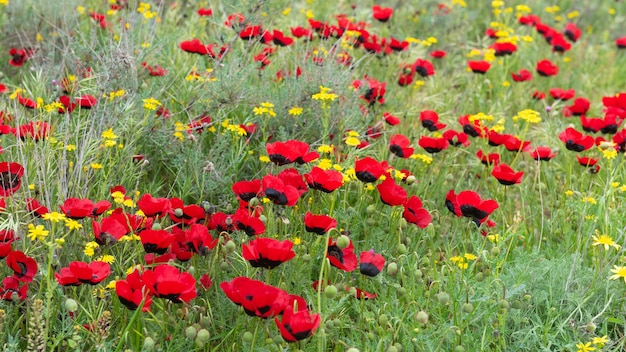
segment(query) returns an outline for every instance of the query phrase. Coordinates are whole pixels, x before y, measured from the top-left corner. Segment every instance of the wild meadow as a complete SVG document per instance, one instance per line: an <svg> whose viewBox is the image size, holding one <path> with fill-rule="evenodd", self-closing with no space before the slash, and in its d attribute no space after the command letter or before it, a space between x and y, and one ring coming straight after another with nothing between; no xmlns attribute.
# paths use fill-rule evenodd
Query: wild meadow
<svg viewBox="0 0 626 352"><path fill-rule="evenodd" d="M6 351L618 351L626 350L626 167L626 5L620 1L523 1L185 0L0 0L0 347Z"/></svg>

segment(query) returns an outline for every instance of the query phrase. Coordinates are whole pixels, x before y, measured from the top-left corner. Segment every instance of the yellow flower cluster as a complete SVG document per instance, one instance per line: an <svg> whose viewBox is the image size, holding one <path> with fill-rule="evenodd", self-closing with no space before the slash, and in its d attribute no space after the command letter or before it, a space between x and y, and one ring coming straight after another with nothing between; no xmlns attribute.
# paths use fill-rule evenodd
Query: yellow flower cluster
<svg viewBox="0 0 626 352"><path fill-rule="evenodd" d="M137 12L138 12L143 14L144 18L149 19L153 18L157 16L157 12L155 11L151 11L151 5L148 3L140 2L139 7L138 5Z"/></svg>
<svg viewBox="0 0 626 352"><path fill-rule="evenodd" d="M312 99L317 100L324 101L322 102L329 101L333 101L338 98L338 94L331 93L332 89L322 86L320 86L320 92L312 95Z"/></svg>
<svg viewBox="0 0 626 352"><path fill-rule="evenodd" d="M112 147L116 145L117 144L116 139L119 137L113 132L112 128L108 128L110 129L104 131L101 133L101 137L103 140L103 145L106 147Z"/></svg>
<svg viewBox="0 0 626 352"><path fill-rule="evenodd" d="M540 113L534 110L530 109L526 109L519 112L518 113L518 114L513 117L513 121L517 122L520 119L532 124L536 124L540 122L541 122L541 120Z"/></svg>
<svg viewBox="0 0 626 352"><path fill-rule="evenodd" d="M162 105L161 102L156 99L152 98L147 98L142 100L144 109L153 111L157 109L158 107Z"/></svg>
<svg viewBox="0 0 626 352"><path fill-rule="evenodd" d="M262 102L259 107L254 107L253 111L255 115L261 115L265 114L271 116L271 117L275 117L277 116L274 110L274 104L267 102Z"/></svg>
<svg viewBox="0 0 626 352"><path fill-rule="evenodd" d="M469 253L466 253L462 256L455 256L450 258L450 261L457 265L460 269L467 269L470 261L475 261L477 258L477 256L473 254Z"/></svg>

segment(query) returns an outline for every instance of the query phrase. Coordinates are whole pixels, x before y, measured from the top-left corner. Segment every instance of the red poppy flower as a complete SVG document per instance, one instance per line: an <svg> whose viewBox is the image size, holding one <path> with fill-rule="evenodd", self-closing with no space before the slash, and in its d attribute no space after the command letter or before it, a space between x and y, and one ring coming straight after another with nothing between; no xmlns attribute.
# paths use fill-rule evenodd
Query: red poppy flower
<svg viewBox="0 0 626 352"><path fill-rule="evenodd" d="M142 66L147 70L150 76L155 76L155 77L168 75L166 74L169 72L159 65L149 65L145 62L142 62Z"/></svg>
<svg viewBox="0 0 626 352"><path fill-rule="evenodd" d="M626 48L626 36L618 38L615 41L615 43L618 48L622 49Z"/></svg>
<svg viewBox="0 0 626 352"><path fill-rule="evenodd" d="M201 55L205 55L209 54L210 48L209 50L209 46L202 44L199 39L191 39L193 40L185 41L181 42L179 46L182 50L186 52L193 53Z"/></svg>
<svg viewBox="0 0 626 352"><path fill-rule="evenodd" d="M212 281L208 274L203 274L198 281L204 290L209 290L212 285L213 282Z"/></svg>
<svg viewBox="0 0 626 352"><path fill-rule="evenodd" d="M69 198L64 201L64 204L60 206L61 211L69 218L74 219L82 219L88 217L94 217L100 215L111 207L111 203L105 200L100 201L94 204L91 200L87 199Z"/></svg>
<svg viewBox="0 0 626 352"><path fill-rule="evenodd" d="M401 122L400 119L395 116L394 116L387 112L386 111L383 115L383 117L385 120L385 122L391 126L394 126L400 123Z"/></svg>
<svg viewBox="0 0 626 352"><path fill-rule="evenodd" d="M497 146L504 145L507 140L514 137L513 135L507 134L501 134L493 130L489 130L487 137L489 146Z"/></svg>
<svg viewBox="0 0 626 352"><path fill-rule="evenodd" d="M293 36L297 38L301 38L303 37L310 40L313 38L313 32L309 29L304 28L300 26L296 27L290 27L290 30Z"/></svg>
<svg viewBox="0 0 626 352"><path fill-rule="evenodd" d="M530 152L529 153L532 158L538 161L548 161L555 157L558 153L552 151L551 147L537 146L534 151Z"/></svg>
<svg viewBox="0 0 626 352"><path fill-rule="evenodd" d="M521 16L518 18L518 22L523 25L532 26L534 27L536 24L541 23L540 17L536 15L532 14L528 14L530 15Z"/></svg>
<svg viewBox="0 0 626 352"><path fill-rule="evenodd" d="M207 227L199 224L194 224L185 230L182 230L178 228L174 228L173 231L175 237L172 246L177 242L184 245L188 249L194 253L201 255L207 255L217 244L219 240L217 237L215 240L209 232Z"/></svg>
<svg viewBox="0 0 626 352"><path fill-rule="evenodd" d="M397 82L399 86L404 87L409 85L413 83L414 79L414 72L410 71L407 74L406 71L402 71L404 72L399 75Z"/></svg>
<svg viewBox="0 0 626 352"><path fill-rule="evenodd" d="M473 137L477 137L486 135L489 129L485 126L482 126L479 120L470 121L469 118L470 115L464 115L459 117L458 121L463 128L463 132Z"/></svg>
<svg viewBox="0 0 626 352"><path fill-rule="evenodd" d="M504 145L504 146L508 151L515 152L525 152L529 150L530 148L531 142L529 141L523 141L518 138L515 136L510 136L509 138L505 140Z"/></svg>
<svg viewBox="0 0 626 352"><path fill-rule="evenodd" d="M577 42L581 35L581 31L575 23L567 23L564 29L563 33L569 40L573 42Z"/></svg>
<svg viewBox="0 0 626 352"><path fill-rule="evenodd" d="M76 103L72 102L70 97L65 95L59 97L59 102L63 105L57 109L58 113L61 114L68 113L68 114L73 112L77 105Z"/></svg>
<svg viewBox="0 0 626 352"><path fill-rule="evenodd" d="M20 48L22 49L11 48L9 52L9 55L11 55L11 59L9 60L9 64L16 67L20 67L21 66L29 59L34 55L34 50L30 48Z"/></svg>
<svg viewBox="0 0 626 352"><path fill-rule="evenodd" d="M584 131L591 132L595 133L600 132L608 134L612 134L616 133L620 123L621 123L621 119L619 122L616 115L612 114L608 114L603 118L588 118L584 116L580 116L582 127Z"/></svg>
<svg viewBox="0 0 626 352"><path fill-rule="evenodd" d="M330 193L343 185L343 175L338 171L332 169L324 170L316 166L312 168L308 174L304 174L304 178L309 188L321 191L326 193Z"/></svg>
<svg viewBox="0 0 626 352"><path fill-rule="evenodd" d="M425 150L430 153L436 153L440 152L448 147L449 145L448 141L444 138L431 137L427 136L421 136L418 142L419 146Z"/></svg>
<svg viewBox="0 0 626 352"><path fill-rule="evenodd" d="M422 77L427 77L433 75L435 73L433 64L430 62L426 60L422 59L417 59L414 63L412 67L413 71L418 73Z"/></svg>
<svg viewBox="0 0 626 352"><path fill-rule="evenodd" d="M386 92L386 82L381 82L373 78L369 78L369 77L365 75L364 80L357 80L353 81L352 86L357 89L364 87L367 83L367 88L361 98L367 101L371 106L378 102L380 104L384 104L385 102L384 96Z"/></svg>
<svg viewBox="0 0 626 352"><path fill-rule="evenodd" d="M294 41L294 39L290 37L285 36L283 32L278 30L274 29L272 35L274 44L280 46L287 46L291 45Z"/></svg>
<svg viewBox="0 0 626 352"><path fill-rule="evenodd" d="M94 285L103 281L111 274L111 269L109 264L101 261L94 261L88 264L84 262L74 261L67 267L61 268L59 273L54 273L55 278L60 285L65 286L78 286L84 283Z"/></svg>
<svg viewBox="0 0 626 352"><path fill-rule="evenodd" d="M383 256L377 253L373 249L369 251L365 251L361 252L359 262L360 260L360 266L359 266L361 274L368 276L373 277L379 274L382 270L385 264L385 260Z"/></svg>
<svg viewBox="0 0 626 352"><path fill-rule="evenodd" d="M477 157L481 160L481 163L487 166L498 165L500 162L500 154L496 153L486 154L481 150L480 150L476 153Z"/></svg>
<svg viewBox="0 0 626 352"><path fill-rule="evenodd" d="M513 81L518 82L530 81L533 77L531 72L525 69L521 69L518 73L511 72L511 74Z"/></svg>
<svg viewBox="0 0 626 352"><path fill-rule="evenodd" d="M470 144L469 137L466 133L453 130L446 130L442 135L443 138L446 139L451 146L459 147L460 146L469 146Z"/></svg>
<svg viewBox="0 0 626 352"><path fill-rule="evenodd" d="M492 45L489 47L495 51L494 55L497 56L501 56L510 55L514 53L517 49L517 47L514 43L510 42L497 42Z"/></svg>
<svg viewBox="0 0 626 352"><path fill-rule="evenodd" d="M395 52L399 52L403 51L407 49L409 45L409 42L405 40L404 41L400 41L395 38L391 37L389 40L388 46Z"/></svg>
<svg viewBox="0 0 626 352"><path fill-rule="evenodd" d="M550 43L554 52L562 53L567 51L571 49L571 44L566 40L564 36L559 33L555 32L553 37L551 38Z"/></svg>
<svg viewBox="0 0 626 352"><path fill-rule="evenodd" d="M14 162L8 162L0 162L0 196L5 197L13 195L20 188L21 184L21 180L24 173L24 167L18 163Z"/></svg>
<svg viewBox="0 0 626 352"><path fill-rule="evenodd" d="M392 177L387 177L383 182L377 185L377 189L379 193L381 201L386 204L390 206L399 206L404 205L407 199L407 193L405 189L396 183Z"/></svg>
<svg viewBox="0 0 626 352"><path fill-rule="evenodd" d="M283 263L288 261L295 257L295 252L292 250L293 242L286 240L281 241L270 238L258 238L242 245L242 255L245 260L248 260L252 267L257 267L269 269L272 269Z"/></svg>
<svg viewBox="0 0 626 352"><path fill-rule="evenodd" d="M265 224L258 218L249 214L249 211L246 209L238 209L235 213L232 218L233 222L238 230L244 231L248 236L257 236L265 233Z"/></svg>
<svg viewBox="0 0 626 352"><path fill-rule="evenodd" d="M361 181L367 183L375 182L377 180L384 174L387 172L388 166L386 161L379 162L374 159L370 157L366 157L361 159L356 160L355 165L355 176Z"/></svg>
<svg viewBox="0 0 626 352"><path fill-rule="evenodd" d="M105 29L109 27L110 27L110 22L109 24L106 20L106 15L104 14L99 13L95 12L92 12L88 15L99 24L100 28Z"/></svg>
<svg viewBox="0 0 626 352"><path fill-rule="evenodd" d="M429 54L431 57L439 59L444 58L447 54L447 52L442 50L435 50Z"/></svg>
<svg viewBox="0 0 626 352"><path fill-rule="evenodd" d="M154 296L167 299L175 303L188 302L197 296L196 288L195 286L196 282L194 278L190 273L184 272L181 273L178 268L165 264L163 264L156 267L152 270L146 270L141 276L142 281Z"/></svg>
<svg viewBox="0 0 626 352"><path fill-rule="evenodd" d="M488 62L483 60L479 61L473 61L469 60L471 61L467 61L468 66L472 72L481 74L485 74L489 69L492 65Z"/></svg>
<svg viewBox="0 0 626 352"><path fill-rule="evenodd" d="M291 140L284 142L267 143L266 147L270 160L279 166L286 165L292 163L304 164L319 158L319 154L317 152L311 151L308 143L296 140Z"/></svg>
<svg viewBox="0 0 626 352"><path fill-rule="evenodd" d="M323 235L333 228L337 228L337 221L331 217L326 215L317 215L307 212L304 217L304 223L306 231L309 232L315 233L318 235Z"/></svg>
<svg viewBox="0 0 626 352"><path fill-rule="evenodd" d="M17 99L19 104L27 108L31 109L35 109L39 107L38 103L34 100L26 97L24 97L19 94L17 94Z"/></svg>
<svg viewBox="0 0 626 352"><path fill-rule="evenodd" d="M37 262L33 258L28 256L21 251L11 251L6 257L6 263L9 268L14 271L14 277L18 280L22 282L31 282L37 273L38 267Z"/></svg>
<svg viewBox="0 0 626 352"><path fill-rule="evenodd" d="M212 8L199 8L197 12L198 15L201 16L209 17L213 15L213 11Z"/></svg>
<svg viewBox="0 0 626 352"><path fill-rule="evenodd" d="M15 130L16 136L22 140L29 138L37 142L40 140L43 140L47 138L51 132L51 125L44 121L32 121L25 124L21 125Z"/></svg>
<svg viewBox="0 0 626 352"><path fill-rule="evenodd" d="M432 132L440 130L446 127L446 124L439 123L439 118L438 114L434 111L430 110L424 110L420 112L420 119L422 126Z"/></svg>
<svg viewBox="0 0 626 352"><path fill-rule="evenodd" d="M536 100L541 100L545 99L546 95L544 92L538 91L534 91L532 95L532 98Z"/></svg>
<svg viewBox="0 0 626 352"><path fill-rule="evenodd" d="M576 92L574 89L570 89L564 90L560 88L553 88L549 90L549 93L554 99L559 100L567 101L575 96Z"/></svg>
<svg viewBox="0 0 626 352"><path fill-rule="evenodd" d="M227 20L224 22L225 26L233 28L238 26L245 22L245 17L243 14L239 13L236 13L228 15Z"/></svg>
<svg viewBox="0 0 626 352"><path fill-rule="evenodd" d="M563 112L564 116L568 117L573 115L578 116L585 115L588 111L590 107L590 102L588 99L580 97L575 99L572 105L564 107Z"/></svg>
<svg viewBox="0 0 626 352"><path fill-rule="evenodd" d="M186 225L195 224L193 223L201 222L206 218L206 214L203 208L196 204L186 205L183 202L180 198L170 198L170 209L168 210L168 214L171 220L176 223L182 223Z"/></svg>
<svg viewBox="0 0 626 352"><path fill-rule="evenodd" d="M298 192L300 197L301 196L308 191L308 187L305 181L303 175L300 174L299 171L293 168L289 168L282 171L276 176L284 182L285 186L290 186L295 187Z"/></svg>
<svg viewBox="0 0 626 352"><path fill-rule="evenodd" d="M581 166L588 167L590 168L595 167L599 160L587 157L581 157L577 155L576 157L578 162Z"/></svg>
<svg viewBox="0 0 626 352"><path fill-rule="evenodd" d="M220 287L232 302L243 307L246 314L263 318L267 318L276 316L282 313L288 305L290 299L288 294L283 290L266 284L262 282L245 277L236 277L229 282L225 281L220 284Z"/></svg>
<svg viewBox="0 0 626 352"><path fill-rule="evenodd" d="M259 25L249 25L245 27L239 32L239 38L245 40L251 40L257 38L255 37L260 37L263 31L262 27Z"/></svg>
<svg viewBox="0 0 626 352"><path fill-rule="evenodd" d="M101 224L92 219L92 226L94 233L95 241L100 245L111 243L115 243L121 238L126 235L130 233L125 222L118 221L123 220L116 217L107 217L102 219Z"/></svg>
<svg viewBox="0 0 626 352"><path fill-rule="evenodd" d="M368 300L373 299L377 297L377 295L373 293L367 292L359 288L355 287L352 288L347 286L346 289L347 292L351 292L353 288L354 290L354 296L356 299L363 300Z"/></svg>
<svg viewBox="0 0 626 352"><path fill-rule="evenodd" d="M166 253L174 239L174 237L169 231L163 230L146 229L138 233L140 238L140 239L146 253L156 253L160 255Z"/></svg>
<svg viewBox="0 0 626 352"><path fill-rule="evenodd" d="M287 306L280 321L276 316L275 318L275 322L280 331L281 335L286 342L296 342L307 338L311 336L319 326L321 320L320 315L316 313L312 313L307 309L296 311L295 312L292 306Z"/></svg>
<svg viewBox="0 0 626 352"><path fill-rule="evenodd" d="M329 238L328 240L327 257L329 260L331 265L341 270L345 271L350 272L356 269L357 265L357 259L354 253L354 248L353 244L351 240L349 241L349 245L345 248L338 247L336 242Z"/></svg>
<svg viewBox="0 0 626 352"><path fill-rule="evenodd" d="M13 230L7 229L9 230L0 230L0 259L4 259L12 250L12 244L16 239L15 235Z"/></svg>
<svg viewBox="0 0 626 352"><path fill-rule="evenodd" d="M137 201L137 205L146 217L161 217L168 213L171 208L170 200L166 198L156 198L152 197L150 193L146 193Z"/></svg>
<svg viewBox="0 0 626 352"><path fill-rule="evenodd" d="M459 217L463 216L471 218L478 225L479 225L486 221L490 214L499 207L498 203L494 200L483 200L476 192L470 191L461 191L458 195L451 189L446 196L446 208Z"/></svg>
<svg viewBox="0 0 626 352"><path fill-rule="evenodd" d="M144 312L150 311L152 300L150 293L142 279L141 275L136 268L131 274L127 275L126 279L116 281L116 293L121 303L131 310L135 310L141 306L142 306L141 310Z"/></svg>
<svg viewBox="0 0 626 352"><path fill-rule="evenodd" d="M564 131L559 134L559 139L565 143L566 149L577 152L579 152L590 149L594 145L594 141L593 137L584 135L580 132L571 127L569 127Z"/></svg>
<svg viewBox="0 0 626 352"><path fill-rule="evenodd" d="M621 153L624 153L626 150L626 129L622 129L622 130L618 132L613 136L612 140L616 145L616 150Z"/></svg>
<svg viewBox="0 0 626 352"><path fill-rule="evenodd" d="M421 228L426 228L432 221L432 217L428 211L422 207L422 202L419 197L413 195L408 199L404 205L403 218L408 222L416 225Z"/></svg>
<svg viewBox="0 0 626 352"><path fill-rule="evenodd" d="M506 186L521 183L524 172L516 172L508 165L504 163L500 163L493 168L491 175L497 179L499 183Z"/></svg>
<svg viewBox="0 0 626 352"><path fill-rule="evenodd" d="M12 301L14 297L20 298L19 300L23 301L27 298L28 284L26 283L20 283L20 281L14 277L5 277L2 282L2 284L0 287L0 299L7 301Z"/></svg>
<svg viewBox="0 0 626 352"><path fill-rule="evenodd" d="M76 97L76 102L81 108L85 109L89 109L93 107L97 104L97 100L94 96L87 94L77 98Z"/></svg>
<svg viewBox="0 0 626 352"><path fill-rule="evenodd" d="M386 22L392 17L393 13L393 8L385 8L378 5L374 5L372 6L373 18L381 22Z"/></svg>
<svg viewBox="0 0 626 352"><path fill-rule="evenodd" d="M414 153L414 149L410 147L410 140L405 136L401 134L396 134L391 137L389 144L389 149L392 153L401 158L408 158Z"/></svg>
<svg viewBox="0 0 626 352"><path fill-rule="evenodd" d="M558 66L555 65L547 59L542 59L544 60L539 61L536 66L536 70L538 74L545 77L550 76L552 76L558 74L559 70Z"/></svg>
<svg viewBox="0 0 626 352"><path fill-rule="evenodd" d="M300 192L293 186L287 185L279 178L275 176L270 175L266 175L262 180L262 188L264 195L271 200L276 204L281 205L294 206L297 202L300 196Z"/></svg>

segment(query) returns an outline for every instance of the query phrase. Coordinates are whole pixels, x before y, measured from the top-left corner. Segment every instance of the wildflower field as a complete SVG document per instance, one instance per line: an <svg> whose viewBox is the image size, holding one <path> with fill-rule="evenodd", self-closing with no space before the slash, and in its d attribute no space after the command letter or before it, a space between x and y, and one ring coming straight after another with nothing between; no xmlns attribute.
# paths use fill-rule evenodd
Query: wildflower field
<svg viewBox="0 0 626 352"><path fill-rule="evenodd" d="M0 349L8 351L626 351L626 123L626 4L622 1L529 1L181 0L0 0Z"/></svg>

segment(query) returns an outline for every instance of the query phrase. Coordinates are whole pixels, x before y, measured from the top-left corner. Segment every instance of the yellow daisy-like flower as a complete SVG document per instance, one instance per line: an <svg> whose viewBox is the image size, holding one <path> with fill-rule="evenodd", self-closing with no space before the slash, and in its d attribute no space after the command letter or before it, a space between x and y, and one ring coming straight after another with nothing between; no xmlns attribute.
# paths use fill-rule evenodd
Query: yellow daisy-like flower
<svg viewBox="0 0 626 352"><path fill-rule="evenodd" d="M83 225L77 221L72 219L66 219L65 222L65 226L71 231L81 229L83 228Z"/></svg>
<svg viewBox="0 0 626 352"><path fill-rule="evenodd" d="M317 166L323 170L329 170L333 165L331 160L329 159L323 158L321 159L320 159L317 165Z"/></svg>
<svg viewBox="0 0 626 352"><path fill-rule="evenodd" d="M114 133L112 128L109 128L109 129L102 132L101 134L101 138L106 139L116 139L119 137Z"/></svg>
<svg viewBox="0 0 626 352"><path fill-rule="evenodd" d="M104 255L97 258L96 259L96 260L104 262L108 264L113 264L111 263L115 262L115 257L111 255Z"/></svg>
<svg viewBox="0 0 626 352"><path fill-rule="evenodd" d="M48 220L54 223L66 220L66 216L62 213L61 213L54 211L53 212L49 212L45 214L42 215L42 218L46 220Z"/></svg>
<svg viewBox="0 0 626 352"><path fill-rule="evenodd" d="M293 116L297 116L302 114L303 110L303 108L301 107L292 107L292 108L288 110L288 113Z"/></svg>
<svg viewBox="0 0 626 352"><path fill-rule="evenodd" d="M622 247L621 246L613 241L613 240L610 236L602 234L603 235L597 236L591 236L594 241L592 245L594 246L598 246L600 245L604 246L605 250L609 250L609 247L613 247L618 250Z"/></svg>
<svg viewBox="0 0 626 352"><path fill-rule="evenodd" d="M49 235L49 231L45 229L43 225L37 225L36 227L32 224L28 224L28 227L29 231L27 236L29 237L31 241L33 241L37 240L42 241Z"/></svg>
<svg viewBox="0 0 626 352"><path fill-rule="evenodd" d="M162 105L161 102L156 99L152 98L147 98L142 100L144 109L151 110L155 110L160 106Z"/></svg>
<svg viewBox="0 0 626 352"><path fill-rule="evenodd" d="M594 337L591 342L599 348L605 347L603 346L610 341L607 335L605 335L601 337Z"/></svg>
<svg viewBox="0 0 626 352"><path fill-rule="evenodd" d="M85 246L85 248L83 252L86 256L91 257L95 254L95 249L100 246L95 242L93 240L92 242L88 242Z"/></svg>
<svg viewBox="0 0 626 352"><path fill-rule="evenodd" d="M626 283L626 266L619 266L615 265L613 269L611 269L611 272L615 274L609 277L612 280L616 280L622 278L623 278Z"/></svg>
<svg viewBox="0 0 626 352"><path fill-rule="evenodd" d="M581 343L576 344L577 352L583 352L594 351L595 349L596 348L591 346L591 342L589 342L585 344L581 342Z"/></svg>
<svg viewBox="0 0 626 352"><path fill-rule="evenodd" d="M320 153L332 153L334 150L334 146L332 145L327 145L323 144L318 147L317 150Z"/></svg>
<svg viewBox="0 0 626 352"><path fill-rule="evenodd" d="M104 168L103 167L103 165L99 163L91 163L90 165L92 169L96 170Z"/></svg>
<svg viewBox="0 0 626 352"><path fill-rule="evenodd" d="M361 143L359 139L355 137L348 137L347 139L346 137L345 143L346 145L355 147L356 146L360 145L360 143Z"/></svg>

